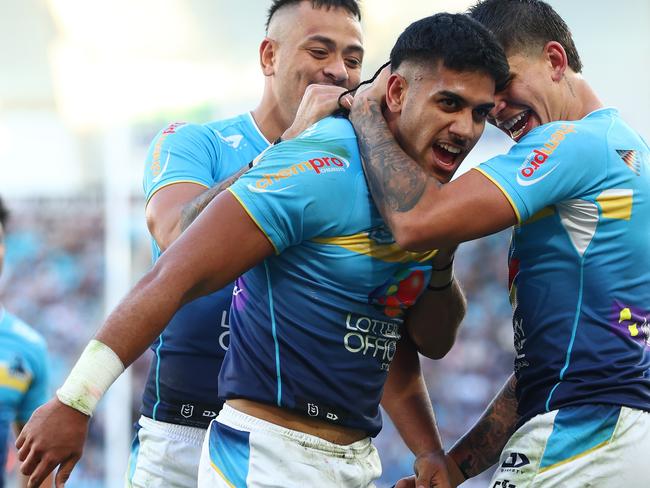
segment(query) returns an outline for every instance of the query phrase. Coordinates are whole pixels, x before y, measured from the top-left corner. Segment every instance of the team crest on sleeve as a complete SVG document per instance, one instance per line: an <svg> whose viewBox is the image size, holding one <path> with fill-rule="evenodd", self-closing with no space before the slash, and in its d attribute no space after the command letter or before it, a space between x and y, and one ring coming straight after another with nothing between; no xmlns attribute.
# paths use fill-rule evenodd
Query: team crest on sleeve
<svg viewBox="0 0 650 488"><path fill-rule="evenodd" d="M234 134L229 136L225 136L221 134L218 130L214 130L215 134L228 146L235 150L239 150L241 145L244 138L243 134ZM245 143L241 148L246 146Z"/></svg>
<svg viewBox="0 0 650 488"><path fill-rule="evenodd" d="M527 156L522 165L518 169L516 178L519 185L524 186L530 186L535 184L547 177L558 168L558 161L553 164L549 164L552 155L562 143L569 134L576 133L575 125L571 124L564 124L553 132L544 145L535 149Z"/></svg>

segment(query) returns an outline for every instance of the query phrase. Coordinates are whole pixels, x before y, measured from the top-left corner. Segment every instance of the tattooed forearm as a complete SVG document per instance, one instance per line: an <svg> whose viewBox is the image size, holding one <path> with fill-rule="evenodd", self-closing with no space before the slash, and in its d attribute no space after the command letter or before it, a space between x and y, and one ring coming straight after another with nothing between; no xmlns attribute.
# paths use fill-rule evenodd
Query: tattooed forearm
<svg viewBox="0 0 650 488"><path fill-rule="evenodd" d="M186 230L189 226L207 206L214 198L230 186L243 174L250 168L246 166L240 170L240 171L199 195L191 201L182 209L180 223L181 232Z"/></svg>
<svg viewBox="0 0 650 488"><path fill-rule="evenodd" d="M357 133L364 168L372 195L380 212L385 219L390 221L390 213L395 212L406 212L412 209L419 201L424 192L428 178L424 172L410 157L406 155L396 142L383 117L380 105L375 101L367 100L352 112L350 118Z"/></svg>
<svg viewBox="0 0 650 488"><path fill-rule="evenodd" d="M517 402L515 394L516 382L514 375L512 375L476 424L453 447L449 453L464 474L469 477L476 476L497 462L500 454L508 439L513 433L518 420L517 409Z"/></svg>

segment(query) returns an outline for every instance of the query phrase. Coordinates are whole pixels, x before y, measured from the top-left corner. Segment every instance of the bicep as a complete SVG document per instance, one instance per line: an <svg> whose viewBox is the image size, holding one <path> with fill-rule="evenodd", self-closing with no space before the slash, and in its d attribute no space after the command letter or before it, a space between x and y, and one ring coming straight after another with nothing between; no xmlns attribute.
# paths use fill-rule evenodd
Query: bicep
<svg viewBox="0 0 650 488"><path fill-rule="evenodd" d="M183 208L191 201L206 190L205 186L195 183L184 182L172 184L164 187L155 192L147 204L145 211L147 224L149 230L152 236L161 250L165 250L181 234L180 224L180 220Z"/></svg>
<svg viewBox="0 0 650 488"><path fill-rule="evenodd" d="M503 230L517 223L517 215L508 198L499 187L478 171L472 170L442 188L448 192L444 201L451 207L443 210L441 217L449 220L449 226L451 237L455 243L468 241Z"/></svg>

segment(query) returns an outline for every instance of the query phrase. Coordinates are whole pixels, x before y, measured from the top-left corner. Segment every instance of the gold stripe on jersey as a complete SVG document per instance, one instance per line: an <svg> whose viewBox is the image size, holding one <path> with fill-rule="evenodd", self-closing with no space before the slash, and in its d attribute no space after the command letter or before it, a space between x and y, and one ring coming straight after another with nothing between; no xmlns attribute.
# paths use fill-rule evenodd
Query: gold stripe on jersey
<svg viewBox="0 0 650 488"><path fill-rule="evenodd" d="M633 201L633 190L629 189L610 189L602 192L596 199L601 208L603 218L626 220L630 220L631 218Z"/></svg>
<svg viewBox="0 0 650 488"><path fill-rule="evenodd" d="M437 254L437 250L425 252L411 252L403 250L397 243L385 244L381 244L370 238L368 232L362 232L357 234L346 236L323 238L315 238L311 241L322 244L338 246L354 253L366 255L385 262L396 263L425 262L432 259Z"/></svg>

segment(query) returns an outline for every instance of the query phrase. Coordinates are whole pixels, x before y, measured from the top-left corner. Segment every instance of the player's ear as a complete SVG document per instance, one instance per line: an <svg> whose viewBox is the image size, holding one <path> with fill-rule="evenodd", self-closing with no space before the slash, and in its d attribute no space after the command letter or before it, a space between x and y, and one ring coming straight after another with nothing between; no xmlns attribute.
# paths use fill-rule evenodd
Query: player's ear
<svg viewBox="0 0 650 488"><path fill-rule="evenodd" d="M265 37L259 47L260 65L262 69L264 76L271 76L275 74L274 65L275 57L276 55L277 43L273 40L267 37Z"/></svg>
<svg viewBox="0 0 650 488"><path fill-rule="evenodd" d="M543 53L551 70L551 76L553 81L557 82L562 79L568 66L568 58L565 50L561 44L556 41L549 41L544 47Z"/></svg>
<svg viewBox="0 0 650 488"><path fill-rule="evenodd" d="M389 78L386 87L386 102L388 109L392 112L397 113L401 112L408 86L406 79L398 73L392 73Z"/></svg>

